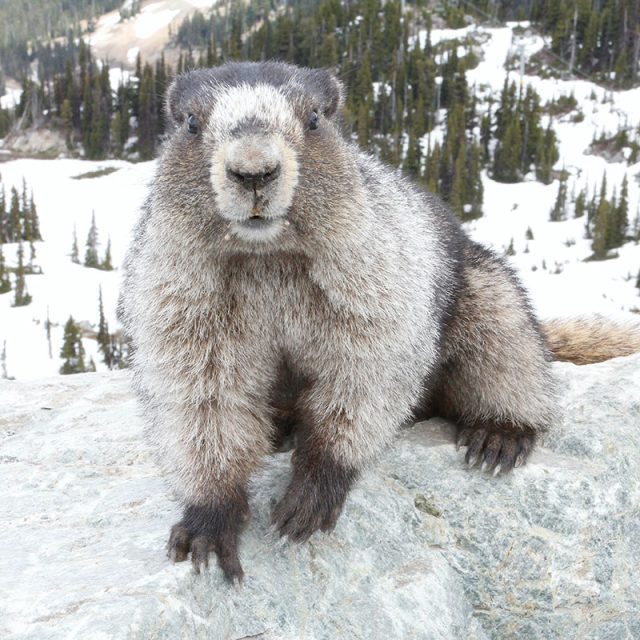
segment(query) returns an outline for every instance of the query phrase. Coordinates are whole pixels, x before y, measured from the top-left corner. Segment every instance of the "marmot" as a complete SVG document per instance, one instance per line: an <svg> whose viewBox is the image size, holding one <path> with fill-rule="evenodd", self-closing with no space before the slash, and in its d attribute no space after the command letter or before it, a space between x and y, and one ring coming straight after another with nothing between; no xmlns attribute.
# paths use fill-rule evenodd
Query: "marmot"
<svg viewBox="0 0 640 640"><path fill-rule="evenodd" d="M133 345L134 383L146 411L148 436L185 507L183 519L172 528L168 548L173 561L184 560L190 552L197 572L213 549L227 578L240 580L243 574L238 555L239 535L249 516L246 487L250 474L273 448L279 429L298 425L291 483L272 513L279 534L303 542L315 531L333 529L347 494L362 469L387 446L401 425L412 418L437 414L457 422L468 463L504 473L525 462L541 434L553 424L557 411L551 351L515 273L498 256L469 239L444 204L368 155L342 135L339 116L344 97L341 84L330 72L272 63L232 63L179 76L167 91L167 111L172 124L126 260L119 314ZM558 343L565 348L564 327L558 326ZM634 338L627 352L640 349L637 333Z"/></svg>

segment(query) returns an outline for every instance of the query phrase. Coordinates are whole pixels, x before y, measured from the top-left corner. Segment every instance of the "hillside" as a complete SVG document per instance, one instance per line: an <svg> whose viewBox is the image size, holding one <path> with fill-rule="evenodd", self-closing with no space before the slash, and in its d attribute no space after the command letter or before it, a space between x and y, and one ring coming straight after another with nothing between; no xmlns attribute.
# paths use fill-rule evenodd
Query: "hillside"
<svg viewBox="0 0 640 640"><path fill-rule="evenodd" d="M203 10L209 9L215 4L215 0L148 0L142 3L140 12L129 19L122 21L118 10L102 15L98 21L95 29L87 39L97 58L109 60L116 65L121 64L132 69L139 53L145 61L154 62L169 44L171 40L171 31L175 32L184 19L198 9ZM178 58L176 53L168 59Z"/></svg>
<svg viewBox="0 0 640 640"><path fill-rule="evenodd" d="M640 89L610 91L588 81L547 78L526 74L522 82L535 88L546 102L574 96L576 106L552 121L559 143L559 157L555 165L555 179L546 186L529 174L522 182L507 184L493 180L485 168L481 176L484 195L483 216L464 224L472 237L511 255L510 259L530 291L537 310L544 317L585 313L602 313L630 319L640 306L636 277L640 268L640 245L634 240L623 243L608 260L584 261L592 255L592 239L585 238L585 217L575 218L576 196L584 187L589 194L599 189L605 173L610 197L628 175L629 236L638 231L636 219L640 204L640 162L628 163L630 148L625 147L614 157L591 153L591 141L602 134L612 137L623 123L637 123L640 118ZM110 237L114 264L120 265L147 183L153 173L154 163L130 163L119 160L92 162L68 159L46 160L20 159L0 163L0 174L7 193L12 185L18 188L25 177L37 204L44 241L35 243L37 265L41 266L44 274L25 277L33 302L23 308L12 308L13 293L0 294L0 352L6 340L6 373L21 379L55 374L61 365L62 327L70 315L84 325L86 358L93 357L99 370L105 368L97 352L98 290L102 287L106 316L112 331L116 328L115 309L120 272L105 272L70 263L73 232L75 226L81 256L94 210L102 253ZM543 45L541 37L512 23L504 28L468 27L461 30L433 30L430 35L433 44L470 38L483 42L479 64L466 72L468 83L477 89L480 110L499 99L506 77L520 82L518 70L506 71L505 62L521 48L529 60ZM563 168L566 173L568 194L564 221L549 222L550 213L557 198ZM423 148L432 146L446 134L444 120L420 140ZM3 249L8 265L16 267L16 244L4 244ZM51 357L45 329L48 312L51 323ZM105 176L103 169L118 169Z"/></svg>

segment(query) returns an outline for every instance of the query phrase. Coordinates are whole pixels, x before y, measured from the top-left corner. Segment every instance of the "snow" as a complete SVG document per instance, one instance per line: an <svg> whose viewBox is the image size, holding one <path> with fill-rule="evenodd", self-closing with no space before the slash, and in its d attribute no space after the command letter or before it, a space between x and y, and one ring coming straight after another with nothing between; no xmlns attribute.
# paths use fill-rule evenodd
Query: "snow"
<svg viewBox="0 0 640 640"><path fill-rule="evenodd" d="M121 85L126 85L128 82L132 74L128 71L121 68L110 68L109 71L110 84L112 91L117 92L117 91ZM134 63L135 61L135 55L134 57Z"/></svg>
<svg viewBox="0 0 640 640"><path fill-rule="evenodd" d="M444 41L457 40L462 40L468 35L475 31L475 27L471 25L460 29L435 29L431 31L430 37L431 45L434 46ZM423 30L417 36L420 48L424 48L427 40L427 31ZM410 47L415 45L416 38L414 37L409 40Z"/></svg>
<svg viewBox="0 0 640 640"><path fill-rule="evenodd" d="M163 8L164 3L160 2L147 5L143 7L139 14L135 16L135 24L134 26L136 38L145 39L150 37L160 30L167 27L175 17L180 13L180 9L167 9Z"/></svg>
<svg viewBox="0 0 640 640"><path fill-rule="evenodd" d="M56 374L62 363L58 356L62 344L63 326L70 314L78 321L85 321L97 327L98 315L98 287L102 287L104 308L111 330L116 328L115 312L120 276L117 270L109 272L86 268L72 263L69 257L75 225L82 261L85 241L94 211L100 239L99 254L103 257L107 238L111 239L112 260L115 267L121 263L128 243L129 235L153 171L154 163L131 164L123 161L91 162L59 159L55 160L17 160L0 165L0 171L6 192L14 185L20 190L23 176L33 191L44 241L35 243L36 253L35 264L42 266L44 274L26 276L28 290L34 300L29 306L18 308L11 307L13 293L0 295L0 352L6 340L7 366L8 374L23 380ZM78 179L72 177L108 167L117 168L116 172L102 177ZM5 244L2 248L7 264L15 267L17 244ZM84 344L88 359L92 355L99 369L103 367L98 359L95 340L85 339ZM50 359L45 327L48 311L51 322L52 355ZM29 246L25 245L25 257L29 257Z"/></svg>
<svg viewBox="0 0 640 640"><path fill-rule="evenodd" d="M546 186L532 181L511 185L496 183L485 175L483 179L485 191L483 218L466 226L474 238L499 250L507 247L512 237L516 254L511 260L530 292L538 312L545 317L598 312L614 315L640 307L635 278L640 268L640 246L630 242L619 251L619 258L602 262L582 262L591 254L590 241L584 238L584 218L550 223L547 218L557 195L558 181ZM525 75L522 80L525 87L532 86L541 96L543 104L559 97L573 95L585 117L582 122L576 123L563 119L553 121L559 144L560 158L554 168L569 171L569 193L588 187L589 193L600 186L604 173L607 177L609 195L620 186L626 173L629 179L629 218L633 221L640 204L640 184L631 178L640 172L640 164L612 163L599 156L585 154L595 134L605 131L612 134L625 122L634 127L640 122L640 88L622 92L609 92L593 83L583 80L544 79ZM515 36L513 32L516 22L504 28L482 30L491 37L483 49L484 56L477 68L466 72L470 84L489 86L496 99L506 79L520 83L520 72L506 72L505 60L522 46L526 58L538 51L543 43L539 35ZM525 233L530 226L535 240L526 242ZM555 274L556 263L561 266L562 274ZM612 103L601 103L606 96ZM576 243L566 247L567 241ZM541 268L544 260L547 270Z"/></svg>
<svg viewBox="0 0 640 640"><path fill-rule="evenodd" d="M215 0L188 0L186 1L194 7L201 10L211 8L215 4Z"/></svg>
<svg viewBox="0 0 640 640"><path fill-rule="evenodd" d="M62 327L68 316L96 327L98 316L98 286L102 286L105 310L111 329L116 328L115 309L119 280L119 271L103 272L72 264L69 257L74 224L76 228L81 260L93 209L95 213L103 254L107 237L111 237L114 266L120 263L155 163L130 164L123 161L89 162L74 160L17 160L0 164L0 174L8 192L12 184L20 188L23 176L34 193L45 241L36 244L37 260L45 274L27 276L28 291L33 295L32 305L17 309L10 306L12 294L0 295L0 351L6 339L8 374L17 378L30 379L56 374L61 363L58 355L62 341ZM640 267L640 245L630 242L620 249L618 258L600 262L583 262L591 254L590 241L584 238L584 218L552 223L548 220L558 189L558 181L546 186L530 179L520 184L499 184L484 174L484 217L465 225L469 233L475 239L503 252L512 240L516 254L509 259L530 292L534 306L542 317L599 313L631 319L631 310L640 308L635 279ZM631 166L585 153L595 133L614 132L621 122L635 127L640 121L640 89L611 93L587 81L546 79L525 75L523 83L532 85L545 101L573 93L585 118L577 124L566 118L554 120L561 156L555 168L569 171L568 194L588 186L591 195L606 171L609 193L619 188L626 173L629 179L629 216L632 223L640 207L639 163ZM433 42L481 32L483 58L476 69L467 71L469 82L486 86L497 100L506 76L519 82L519 72L507 72L503 63L521 44L527 56L538 50L542 39L533 33L514 36L512 25L504 28L432 31ZM76 181L72 177L107 167L118 169L114 174ZM49 355L45 329L48 308L52 323L52 359ZM104 367L97 356L95 340L85 339L85 350L93 356L99 369ZM16 245L3 246L8 263L15 264ZM437 127L431 134L431 145L441 139L442 129ZM111 82L116 87L122 72L112 68ZM529 227L535 238L527 242L525 235Z"/></svg>
<svg viewBox="0 0 640 640"><path fill-rule="evenodd" d="M21 96L22 90L20 89L8 89L6 94L0 97L0 108L7 109L11 109L18 105Z"/></svg>
<svg viewBox="0 0 640 640"><path fill-rule="evenodd" d="M138 55L140 51L140 47L132 47L127 50L126 58L128 62L132 65L135 64Z"/></svg>

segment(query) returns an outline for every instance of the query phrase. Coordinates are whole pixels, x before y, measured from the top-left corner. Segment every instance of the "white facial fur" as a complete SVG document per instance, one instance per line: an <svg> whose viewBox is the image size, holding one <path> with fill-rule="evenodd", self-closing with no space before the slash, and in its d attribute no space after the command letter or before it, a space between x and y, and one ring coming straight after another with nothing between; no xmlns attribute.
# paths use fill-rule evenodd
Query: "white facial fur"
<svg viewBox="0 0 640 640"><path fill-rule="evenodd" d="M230 222L229 233L238 239L250 242L268 242L275 239L286 226L284 219L291 204L298 181L298 163L295 145L303 139L302 125L296 117L289 100L275 87L266 85L242 86L227 89L218 96L205 133L215 139L210 175L219 214ZM256 193L246 188L229 178L227 170L257 174L270 171L279 166L279 176ZM260 228L249 228L242 223L257 214L274 222ZM251 128L242 132L242 125L251 122Z"/></svg>

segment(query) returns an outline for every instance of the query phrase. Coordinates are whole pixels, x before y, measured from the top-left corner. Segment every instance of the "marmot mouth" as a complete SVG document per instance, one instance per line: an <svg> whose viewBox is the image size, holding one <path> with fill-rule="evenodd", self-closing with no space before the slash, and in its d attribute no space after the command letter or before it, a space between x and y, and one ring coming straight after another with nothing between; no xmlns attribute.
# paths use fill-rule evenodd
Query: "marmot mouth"
<svg viewBox="0 0 640 640"><path fill-rule="evenodd" d="M258 216L253 216L249 218L238 223L246 228L259 230L267 228L274 224L275 220L262 217Z"/></svg>

